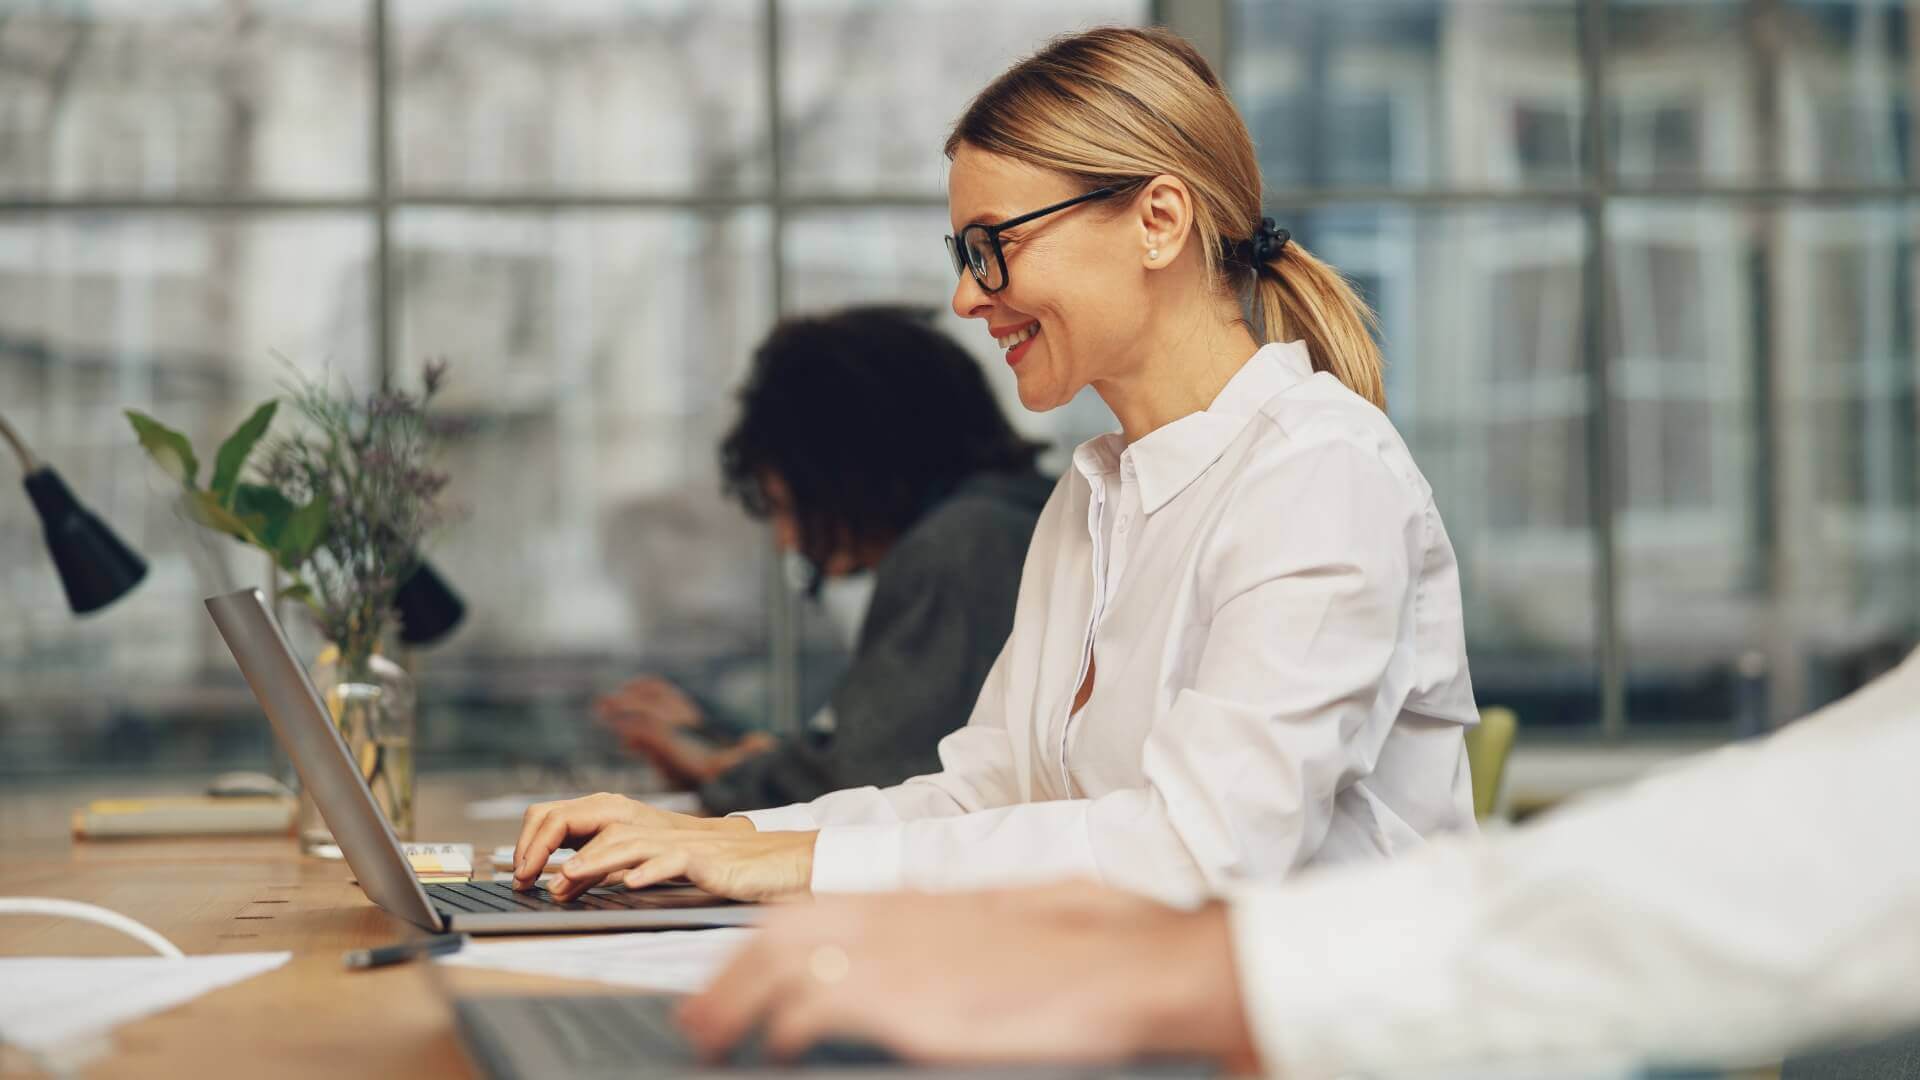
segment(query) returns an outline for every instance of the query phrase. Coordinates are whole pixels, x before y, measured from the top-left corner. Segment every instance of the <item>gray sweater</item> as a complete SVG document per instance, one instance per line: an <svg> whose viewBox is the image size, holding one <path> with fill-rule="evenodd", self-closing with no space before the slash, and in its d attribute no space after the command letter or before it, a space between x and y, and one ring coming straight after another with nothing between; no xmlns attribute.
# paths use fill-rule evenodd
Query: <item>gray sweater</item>
<svg viewBox="0 0 1920 1080"><path fill-rule="evenodd" d="M1056 482L1035 472L973 475L921 517L874 567L874 592L857 638L850 666L831 696L832 730L807 730L783 740L777 748L747 760L699 788L706 809L718 814L804 802L843 788L891 785L938 769L937 743L968 720L987 674L1010 633L1021 571L1034 526Z"/></svg>

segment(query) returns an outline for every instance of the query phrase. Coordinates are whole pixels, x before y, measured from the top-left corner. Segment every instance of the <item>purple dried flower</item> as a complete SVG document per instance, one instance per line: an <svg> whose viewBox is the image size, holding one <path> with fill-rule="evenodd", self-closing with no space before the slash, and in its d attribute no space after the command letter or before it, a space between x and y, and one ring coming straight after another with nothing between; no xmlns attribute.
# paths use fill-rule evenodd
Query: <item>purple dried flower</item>
<svg viewBox="0 0 1920 1080"><path fill-rule="evenodd" d="M426 392L420 397L384 389L356 399L331 397L324 385L303 380L291 386L291 398L314 434L274 443L262 471L267 480L300 506L317 493L327 495L328 524L320 544L298 569L302 581L311 587L321 631L340 646L345 664L359 671L389 624L393 596L402 578L415 566L427 532L449 516L437 501L449 482L446 474L430 467L429 452L443 426L425 413L426 401L446 380L447 363L439 361L427 367Z"/></svg>

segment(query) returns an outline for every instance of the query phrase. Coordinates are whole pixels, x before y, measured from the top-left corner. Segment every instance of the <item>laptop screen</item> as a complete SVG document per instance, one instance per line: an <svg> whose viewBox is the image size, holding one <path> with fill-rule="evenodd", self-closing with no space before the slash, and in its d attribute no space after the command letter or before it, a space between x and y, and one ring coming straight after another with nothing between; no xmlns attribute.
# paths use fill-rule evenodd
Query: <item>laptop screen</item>
<svg viewBox="0 0 1920 1080"><path fill-rule="evenodd" d="M445 927L413 873L396 836L375 801L316 690L258 589L248 589L206 600L206 606L253 693L265 711L279 743L289 756L366 894L382 908L418 926L437 931Z"/></svg>

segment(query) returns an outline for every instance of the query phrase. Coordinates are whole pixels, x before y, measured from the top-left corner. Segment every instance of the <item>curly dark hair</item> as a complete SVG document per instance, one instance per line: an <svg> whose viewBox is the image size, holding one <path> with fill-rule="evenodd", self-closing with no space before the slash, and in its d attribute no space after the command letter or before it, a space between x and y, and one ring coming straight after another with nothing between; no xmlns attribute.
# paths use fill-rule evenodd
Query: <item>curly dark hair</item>
<svg viewBox="0 0 1920 1080"><path fill-rule="evenodd" d="M758 519L771 514L765 480L777 476L790 494L802 554L814 567L815 589L833 551L891 543L964 479L977 473L1030 470L1044 445L1020 437L1002 412L977 361L949 337L932 327L929 313L903 307L869 306L782 320L756 350L749 375L739 393L740 415L719 447L725 489Z"/></svg>

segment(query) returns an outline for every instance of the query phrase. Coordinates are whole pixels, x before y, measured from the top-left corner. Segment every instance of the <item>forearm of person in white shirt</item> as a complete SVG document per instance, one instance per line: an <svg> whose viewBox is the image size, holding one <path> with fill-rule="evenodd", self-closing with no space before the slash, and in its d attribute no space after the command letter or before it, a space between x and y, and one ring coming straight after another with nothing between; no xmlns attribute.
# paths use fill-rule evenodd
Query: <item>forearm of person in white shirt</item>
<svg viewBox="0 0 1920 1080"><path fill-rule="evenodd" d="M1483 846L1444 845L1402 862L1241 895L1233 901L1234 931L1246 999L1266 1062L1298 1075L1468 1062L1617 1055L1664 1063L1742 1063L1817 1041L1920 1021L1920 858L1914 857L1914 829L1920 822L1920 653L1887 678L1762 744L1738 746L1614 795L1593 799Z"/></svg>

